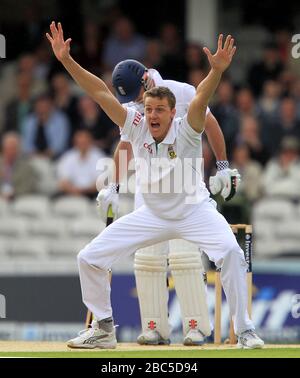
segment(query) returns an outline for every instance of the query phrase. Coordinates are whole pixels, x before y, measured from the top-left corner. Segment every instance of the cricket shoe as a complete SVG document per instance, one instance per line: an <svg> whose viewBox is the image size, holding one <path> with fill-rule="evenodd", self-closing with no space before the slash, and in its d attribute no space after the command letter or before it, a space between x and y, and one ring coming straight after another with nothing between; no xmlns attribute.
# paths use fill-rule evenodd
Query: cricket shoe
<svg viewBox="0 0 300 378"><path fill-rule="evenodd" d="M117 343L115 332L115 328L113 325L113 320L110 318L101 321L93 320L90 328L84 330L79 332L78 337L72 339L67 342L67 346L71 348L93 349L97 348L102 349L116 349ZM109 323L111 324L104 324ZM107 330L110 329L110 331Z"/></svg>
<svg viewBox="0 0 300 378"><path fill-rule="evenodd" d="M170 343L170 339L166 339L162 338L162 337L158 331L154 330L147 330L140 335L139 335L137 339L137 343L141 345L169 345Z"/></svg>
<svg viewBox="0 0 300 378"><path fill-rule="evenodd" d="M184 338L183 343L186 346L196 346L203 345L205 340L203 335L200 330L196 329L190 329L189 331Z"/></svg>
<svg viewBox="0 0 300 378"><path fill-rule="evenodd" d="M264 344L264 341L258 337L258 335L253 331L255 330L247 330L242 333L238 338L237 348L244 349L258 349L263 348Z"/></svg>

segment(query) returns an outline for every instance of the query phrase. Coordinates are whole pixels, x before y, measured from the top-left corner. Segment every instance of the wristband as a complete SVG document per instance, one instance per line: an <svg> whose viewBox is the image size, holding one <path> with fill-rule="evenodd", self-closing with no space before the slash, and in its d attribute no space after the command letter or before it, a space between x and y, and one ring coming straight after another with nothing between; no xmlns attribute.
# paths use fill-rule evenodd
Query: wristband
<svg viewBox="0 0 300 378"><path fill-rule="evenodd" d="M115 183L110 183L108 187L112 193L119 193L119 191L120 185Z"/></svg>
<svg viewBox="0 0 300 378"><path fill-rule="evenodd" d="M221 160L223 161L217 161L216 164L217 171L222 171L220 170L228 169L229 167L229 163L226 159L225 161Z"/></svg>

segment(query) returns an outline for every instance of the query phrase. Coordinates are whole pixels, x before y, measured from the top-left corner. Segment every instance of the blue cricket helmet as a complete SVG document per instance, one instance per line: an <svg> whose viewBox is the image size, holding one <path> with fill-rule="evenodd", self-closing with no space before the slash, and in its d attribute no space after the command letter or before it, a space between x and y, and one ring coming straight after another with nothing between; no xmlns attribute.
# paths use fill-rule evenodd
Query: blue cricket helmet
<svg viewBox="0 0 300 378"><path fill-rule="evenodd" d="M116 91L116 95L118 99L121 103L126 103L135 100L138 96L141 88L144 84L143 76L147 69L144 65L137 61L132 59L128 59L118 63L115 67L112 74L112 83Z"/></svg>

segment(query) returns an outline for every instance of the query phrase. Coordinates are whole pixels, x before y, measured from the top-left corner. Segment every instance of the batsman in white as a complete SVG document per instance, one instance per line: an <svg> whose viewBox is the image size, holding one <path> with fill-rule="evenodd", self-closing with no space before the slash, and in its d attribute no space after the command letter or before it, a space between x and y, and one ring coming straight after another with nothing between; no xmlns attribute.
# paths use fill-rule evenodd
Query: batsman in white
<svg viewBox="0 0 300 378"><path fill-rule="evenodd" d="M138 338L138 343L155 345L169 343L170 328L168 322L168 289L166 284L167 274L167 261L169 254L169 242L164 242L138 251L135 255L135 271L136 283L141 315L142 333ZM158 71L152 69L148 69L138 61L128 59L117 64L112 75L112 81L118 100L125 106L137 110L144 116L143 93L156 86L163 86L169 88L176 97L176 117L182 117L187 113L189 105L195 95L195 88L189 84L170 80L163 80ZM210 178L210 190L213 194L220 193L226 201L230 200L235 194L241 176L236 169L230 169L227 159L224 137L217 121L207 107L205 123L205 132L216 158L217 174ZM119 208L119 183L122 179L120 168L124 166L124 161L120 164L121 156L119 151L126 151L126 166L128 170L128 163L132 157L132 150L131 145L126 135L122 134L121 140L116 149L114 156L116 171L116 182L111 183L99 192L97 199L100 214L105 224L109 205L116 216ZM186 299L192 295L186 287L181 290L176 290L181 309L183 324L183 328L187 328L191 317L191 309L185 305ZM179 239L176 245L177 249L188 250L191 257L199 254L191 244ZM135 210L144 204L139 181L137 176L135 196ZM195 344L203 343L203 336L199 334L194 334L194 338L185 338L184 343L190 345L193 340ZM200 144L198 157L202 157L202 144ZM190 271L186 268L185 275L189 275ZM196 321L200 324L199 315ZM193 297L194 302L198 301Z"/></svg>
<svg viewBox="0 0 300 378"><path fill-rule="evenodd" d="M103 81L85 70L73 60L70 54L70 39L64 40L62 26L53 22L50 27L51 35L47 34L55 55L75 80L102 108L112 120L122 129L122 133L128 137L132 145L135 157L144 162L150 171L159 163L157 158L163 158L163 174L157 183L157 176L143 176L139 166L135 168L142 179L142 193L145 204L133 212L115 221L85 247L78 255L79 270L83 300L95 317L92 327L68 342L68 346L78 348L115 348L117 344L113 322L110 295L110 287L108 270L116 260L123 256L127 256L140 249L163 241L180 238L196 244L221 270L221 278L238 338L238 346L244 348L259 348L264 344L254 331L254 326L247 313L246 260L227 222L211 203L200 172L194 168L197 161L208 103L216 88L225 69L229 66L236 49L230 35L223 45L223 35L219 36L217 52L213 55L208 49L204 48L211 67L209 74L199 85L186 115L182 118L175 118L175 95L166 87L155 87L144 94L145 118L135 109L124 108L109 90ZM196 191L191 202L189 193L185 191L164 193L151 190L152 184L162 184L174 174L177 168L185 158L189 159ZM175 272L179 277L181 264L191 265L191 275L199 276L194 258L187 264L180 253L169 257ZM197 283L190 284L191 290L197 291ZM145 141L149 142L150 149L144 147Z"/></svg>

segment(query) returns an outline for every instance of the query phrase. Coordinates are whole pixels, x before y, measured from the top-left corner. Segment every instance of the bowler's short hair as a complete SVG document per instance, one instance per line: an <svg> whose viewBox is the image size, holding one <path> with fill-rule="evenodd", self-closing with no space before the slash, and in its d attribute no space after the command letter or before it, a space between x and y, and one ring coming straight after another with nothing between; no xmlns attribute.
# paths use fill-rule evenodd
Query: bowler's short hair
<svg viewBox="0 0 300 378"><path fill-rule="evenodd" d="M143 99L144 104L147 97L163 99L163 98L167 98L168 102L169 105L171 109L174 109L176 105L176 100L175 96L172 91L168 88L166 87L161 86L157 87L154 87L144 92Z"/></svg>

